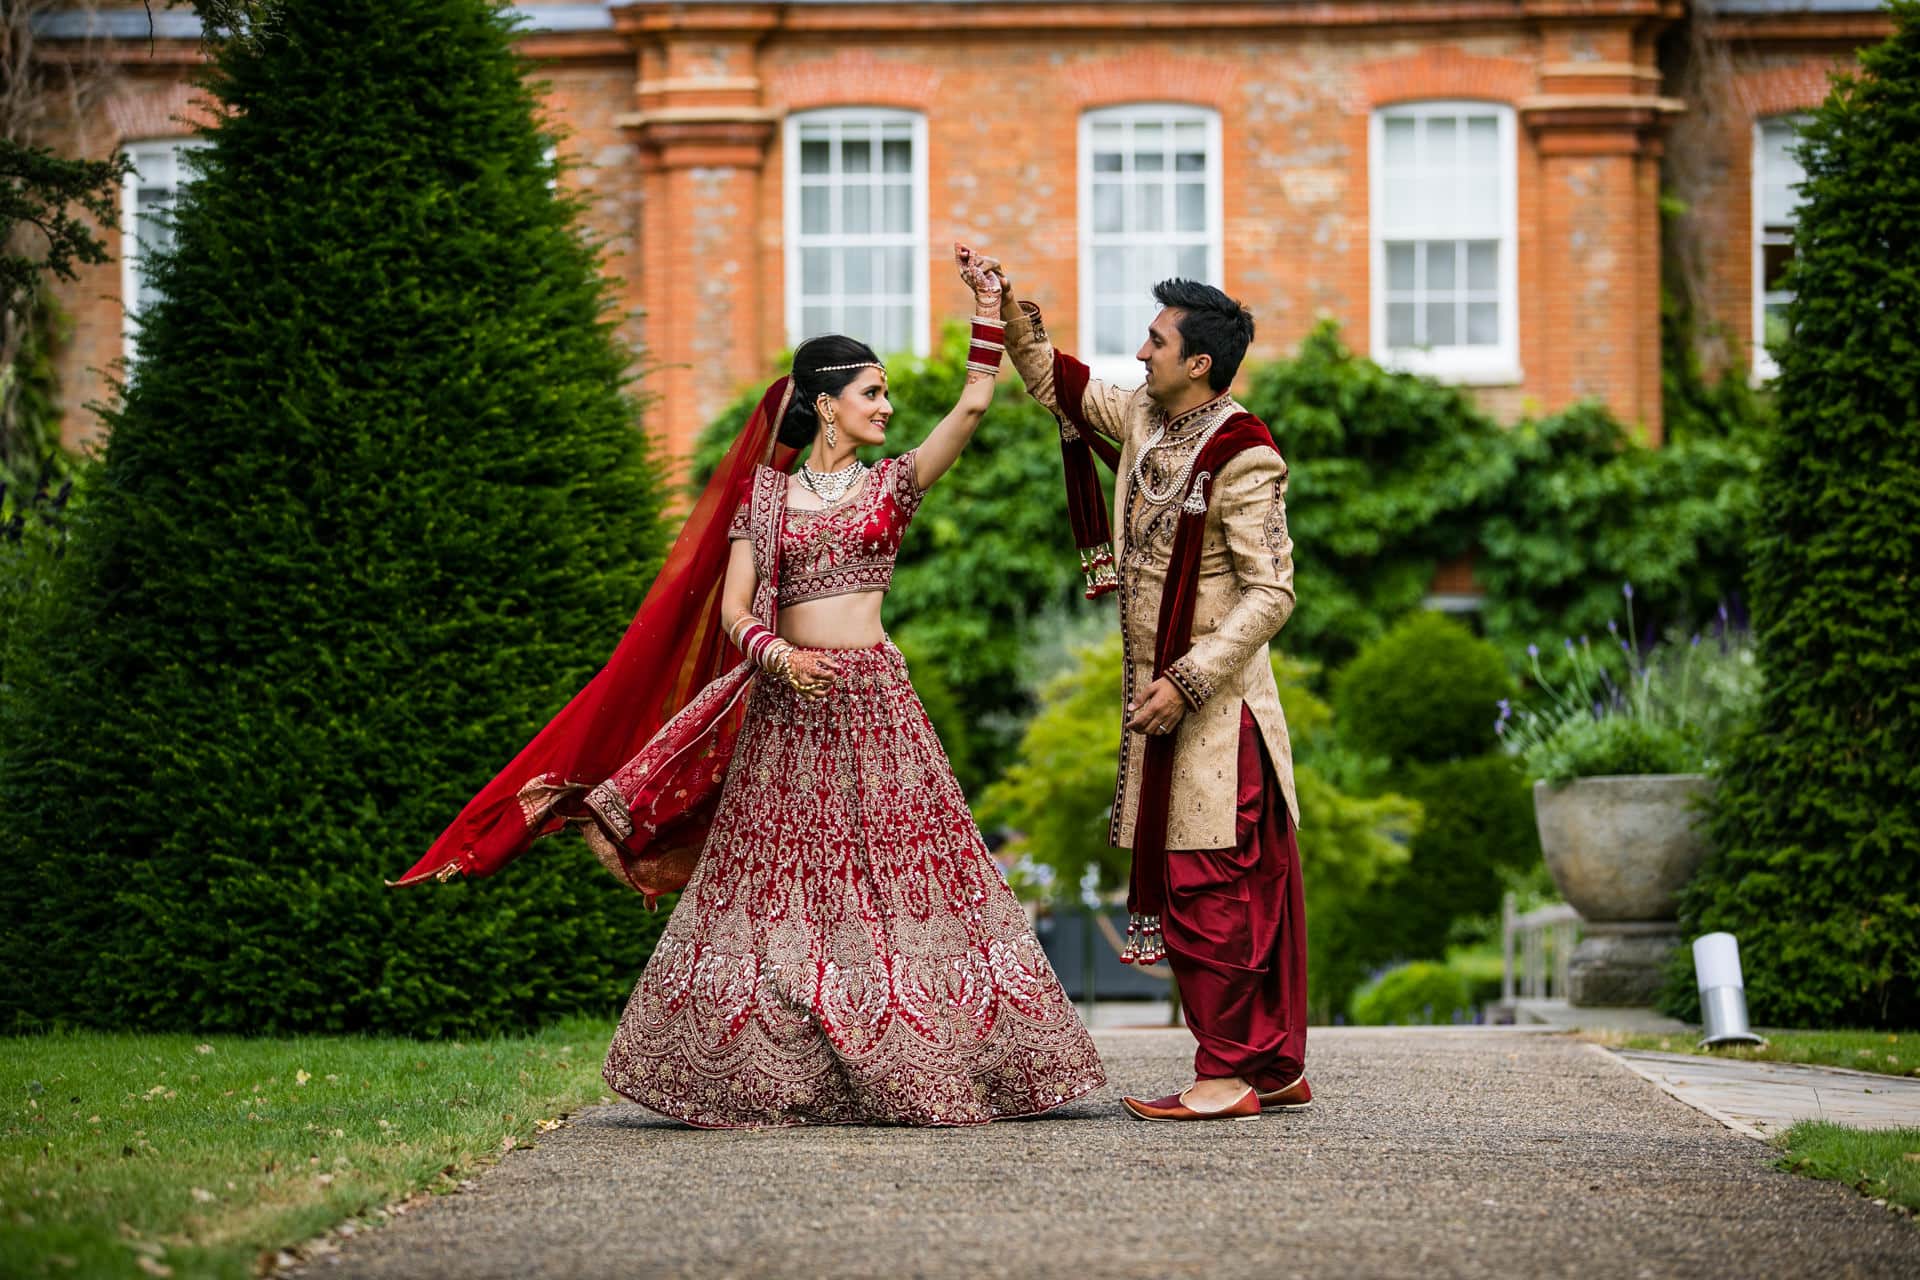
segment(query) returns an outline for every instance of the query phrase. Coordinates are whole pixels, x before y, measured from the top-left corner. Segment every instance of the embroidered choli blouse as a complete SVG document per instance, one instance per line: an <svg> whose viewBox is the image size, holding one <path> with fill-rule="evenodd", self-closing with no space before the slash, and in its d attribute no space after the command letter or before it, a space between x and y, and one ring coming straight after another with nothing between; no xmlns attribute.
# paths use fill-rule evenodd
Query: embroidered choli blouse
<svg viewBox="0 0 1920 1280"><path fill-rule="evenodd" d="M888 590L901 540L924 494L915 479L914 450L876 462L856 493L836 505L816 511L788 506L781 542L777 600L780 607L841 594ZM748 504L743 502L733 517L728 536L733 539L749 538Z"/></svg>

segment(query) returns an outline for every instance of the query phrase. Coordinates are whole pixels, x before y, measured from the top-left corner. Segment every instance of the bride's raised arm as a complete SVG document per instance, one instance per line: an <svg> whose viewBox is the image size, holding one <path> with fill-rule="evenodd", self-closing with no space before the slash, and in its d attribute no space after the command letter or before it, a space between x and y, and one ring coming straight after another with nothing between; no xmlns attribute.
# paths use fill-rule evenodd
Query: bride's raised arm
<svg viewBox="0 0 1920 1280"><path fill-rule="evenodd" d="M1000 315L1002 285L998 275L974 265L972 252L967 246L955 243L954 258L962 280L971 290L975 299L965 385L953 409L933 429L916 450L915 483L923 490L931 487L953 464L970 440L992 400L995 381L1003 347L1003 324Z"/></svg>

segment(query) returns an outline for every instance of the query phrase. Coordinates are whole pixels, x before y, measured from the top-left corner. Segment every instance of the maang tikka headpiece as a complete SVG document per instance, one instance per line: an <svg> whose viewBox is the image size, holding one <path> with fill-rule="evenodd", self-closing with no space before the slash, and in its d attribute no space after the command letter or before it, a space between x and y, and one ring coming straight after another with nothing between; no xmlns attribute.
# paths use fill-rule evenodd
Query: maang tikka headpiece
<svg viewBox="0 0 1920 1280"><path fill-rule="evenodd" d="M814 371L820 373L853 370L869 367L875 367L885 373L885 366L879 360L873 360L830 366L823 366Z"/></svg>

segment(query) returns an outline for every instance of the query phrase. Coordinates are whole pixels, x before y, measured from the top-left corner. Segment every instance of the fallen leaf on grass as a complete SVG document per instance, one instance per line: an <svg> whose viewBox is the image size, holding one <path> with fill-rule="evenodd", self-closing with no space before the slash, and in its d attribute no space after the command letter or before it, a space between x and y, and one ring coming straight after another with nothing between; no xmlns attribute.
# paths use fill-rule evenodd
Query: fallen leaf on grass
<svg viewBox="0 0 1920 1280"><path fill-rule="evenodd" d="M135 1261L140 1270L150 1275L160 1277L169 1277L173 1275L173 1269L169 1266L145 1255L136 1256Z"/></svg>
<svg viewBox="0 0 1920 1280"><path fill-rule="evenodd" d="M214 1047L209 1043L202 1043L195 1046L196 1053L204 1055L214 1053Z"/></svg>
<svg viewBox="0 0 1920 1280"><path fill-rule="evenodd" d="M514 1136L508 1135L502 1140L501 1149L503 1153L511 1151L517 1144Z"/></svg>
<svg viewBox="0 0 1920 1280"><path fill-rule="evenodd" d="M199 1187L194 1187L189 1190L195 1202L207 1203L216 1199L215 1195L211 1192Z"/></svg>
<svg viewBox="0 0 1920 1280"><path fill-rule="evenodd" d="M295 1077L295 1082L297 1086L304 1086L309 1082L312 1077L305 1069L297 1069Z"/></svg>

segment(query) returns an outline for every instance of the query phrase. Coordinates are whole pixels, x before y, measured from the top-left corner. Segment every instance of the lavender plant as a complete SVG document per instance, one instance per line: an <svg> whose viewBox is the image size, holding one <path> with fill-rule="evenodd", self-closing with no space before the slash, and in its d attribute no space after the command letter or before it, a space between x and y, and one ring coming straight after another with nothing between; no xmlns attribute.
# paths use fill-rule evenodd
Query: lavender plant
<svg viewBox="0 0 1920 1280"><path fill-rule="evenodd" d="M1705 771L1711 765L1741 718L1753 704L1758 688L1749 634L1725 604L1720 606L1710 634L1672 632L1664 644L1644 643L1635 635L1632 583L1621 588L1627 617L1624 631L1614 619L1606 625L1612 644L1595 647L1587 636L1563 639L1564 675L1548 676L1537 645L1528 645L1529 666L1537 696L1535 705L1518 708L1508 699L1500 699L1495 727L1506 751L1522 760L1530 778L1557 784L1578 777Z"/></svg>

